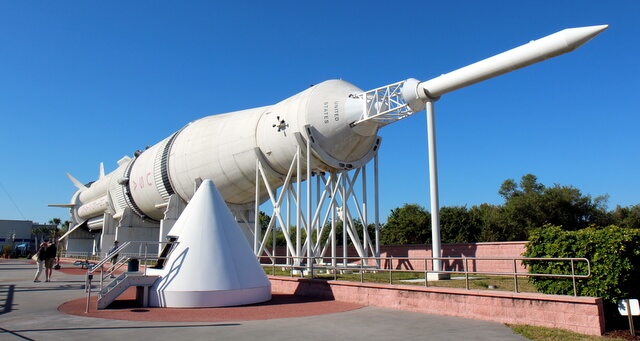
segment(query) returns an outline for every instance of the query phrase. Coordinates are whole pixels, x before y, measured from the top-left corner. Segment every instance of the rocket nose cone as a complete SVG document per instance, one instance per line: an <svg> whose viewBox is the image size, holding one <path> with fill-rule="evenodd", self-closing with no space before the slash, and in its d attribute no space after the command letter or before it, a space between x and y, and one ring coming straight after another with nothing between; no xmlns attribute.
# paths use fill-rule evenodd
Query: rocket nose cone
<svg viewBox="0 0 640 341"><path fill-rule="evenodd" d="M603 31L608 28L608 25L595 25L597 26L592 26L573 28L567 29L563 31L565 38L567 44L570 48L575 49L582 45L596 36Z"/></svg>

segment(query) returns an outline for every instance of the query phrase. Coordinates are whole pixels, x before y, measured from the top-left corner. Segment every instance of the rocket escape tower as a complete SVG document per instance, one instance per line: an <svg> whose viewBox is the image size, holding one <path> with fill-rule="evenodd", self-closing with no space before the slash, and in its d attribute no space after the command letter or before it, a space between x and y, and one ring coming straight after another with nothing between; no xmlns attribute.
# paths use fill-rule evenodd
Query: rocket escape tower
<svg viewBox="0 0 640 341"><path fill-rule="evenodd" d="M117 170L105 175L101 167L99 180L85 185L69 176L78 189L69 204L51 205L70 209L74 225L64 237L69 251L104 251L116 239L123 241L165 241L167 234L203 181L211 180L239 223L256 256L287 257L296 265L309 264L325 257L334 265L347 261L346 246L339 255L338 246L352 245L359 257L379 257L378 152L382 142L377 133L380 128L426 109L428 141L433 250L435 258L440 255L439 215L437 165L435 142L434 103L444 94L574 50L606 29L607 25L566 29L427 81L410 79L367 91L341 80L325 81L273 105L205 117L192 122L162 141L131 158L125 157L119 161ZM274 208L265 232L260 229L259 208L266 201ZM281 231L286 241L286 255L275 254L271 247L274 243L274 231ZM434 261L433 270L441 270L440 261ZM368 234L365 226L374 225L374 233ZM337 237L340 224L343 231L341 241Z"/></svg>

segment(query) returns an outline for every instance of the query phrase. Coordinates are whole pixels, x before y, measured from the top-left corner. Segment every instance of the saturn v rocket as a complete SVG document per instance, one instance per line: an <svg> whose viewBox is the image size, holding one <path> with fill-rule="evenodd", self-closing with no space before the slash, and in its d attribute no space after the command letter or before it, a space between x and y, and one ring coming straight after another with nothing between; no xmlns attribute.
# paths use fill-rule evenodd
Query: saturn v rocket
<svg viewBox="0 0 640 341"><path fill-rule="evenodd" d="M422 110L427 102L436 100L445 93L572 51L606 29L606 25L567 29L424 82L411 79L375 90L364 91L344 80L325 81L274 105L205 117L191 122L170 136L145 150L119 160L117 169L107 175L101 170L100 178L86 186L68 175L78 189L73 195L69 204L55 205L69 208L74 226L68 233L68 249L87 250L80 232L101 232L103 237L97 248L105 248L115 239L162 241L171 226L162 226L175 219L193 196L199 182L210 178L229 207L253 208L256 201L264 201L266 197L256 198L256 192L265 193L256 180L256 162L260 161L270 184L275 187L281 186L299 147L312 151L298 176L305 179L307 166L316 171L348 170L367 164L376 153L380 142L377 132L383 126ZM381 96L380 89L386 89Z"/></svg>

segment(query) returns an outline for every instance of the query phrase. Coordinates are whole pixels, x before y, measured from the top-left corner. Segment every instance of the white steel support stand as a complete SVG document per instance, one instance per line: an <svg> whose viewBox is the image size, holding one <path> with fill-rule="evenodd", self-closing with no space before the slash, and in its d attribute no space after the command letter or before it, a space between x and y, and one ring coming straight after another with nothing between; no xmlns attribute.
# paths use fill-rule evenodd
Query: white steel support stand
<svg viewBox="0 0 640 341"><path fill-rule="evenodd" d="M261 225L259 219L259 208L256 204L254 210L255 215L254 222L255 229L254 227L253 249L255 252L259 247L260 239L258 235L258 231L261 231ZM256 163L256 185L255 190L256 194L256 202L258 202L259 198L258 196L260 192L260 188L258 179L260 175L260 170L259 163ZM274 233L274 239L275 235ZM275 239L274 240L275 245Z"/></svg>
<svg viewBox="0 0 640 341"><path fill-rule="evenodd" d="M312 153L310 146L299 147L280 189L274 190L269 183L264 164L258 159L256 165L256 203L260 202L260 188L266 188L273 208L273 215L264 234L260 234L259 220L256 215L254 231L254 251L256 255L266 255L275 258L275 253L267 251L275 244L268 236L280 229L286 241L287 256L291 256L295 264L306 263L307 268L311 266L312 261L323 257L331 257L331 264L336 265L337 259L343 258L342 262L347 266L348 258L347 248L354 248L359 257L380 256L379 246L378 179L377 154L374 158L374 191L375 239L368 235L368 198L366 169L367 165L348 171L342 170L329 171L313 168ZM342 255L337 255L337 221L343 221ZM289 231L290 214L296 214L293 218L296 230L296 238L291 238ZM358 234L356 223L358 219L363 225L363 235ZM324 229L330 229L327 240L322 240ZM315 193L311 182L314 176L316 180ZM305 177L308 182L304 189L301 183ZM362 190L357 190L357 185L362 185ZM306 237L302 239L302 233L306 233ZM258 203L255 212L259 211ZM304 174L302 177L295 174Z"/></svg>
<svg viewBox="0 0 640 341"><path fill-rule="evenodd" d="M295 205L296 209L296 252L295 256L294 263L298 265L301 263L301 259L298 257L303 257L301 231L302 218L300 213L301 207L301 170L301 153L300 146L297 147L296 178Z"/></svg>
<svg viewBox="0 0 640 341"><path fill-rule="evenodd" d="M378 153L374 157L374 215L375 223L374 221L375 235L375 247L374 256L379 258L380 254L380 250L379 243L380 235L379 205L379 190L378 183L379 185L378 160ZM377 262L377 266L380 267L380 261L378 258Z"/></svg>
<svg viewBox="0 0 640 341"><path fill-rule="evenodd" d="M342 258L343 262L342 265L346 267L348 263L348 249L346 246L348 243L348 224L346 212L347 208L345 201L346 193L346 180L347 172L342 172L340 179L341 180L340 189L340 195L343 199L342 206L338 207L338 212L339 218L342 222L342 231L343 229L342 238L343 251Z"/></svg>
<svg viewBox="0 0 640 341"><path fill-rule="evenodd" d="M338 220L337 210L334 206L333 201L331 201L331 207L330 211L331 215L331 248L332 262L332 266L337 266L337 236L336 232L337 228L337 218ZM329 183L332 188L336 188L337 184L336 173L330 173Z"/></svg>
<svg viewBox="0 0 640 341"><path fill-rule="evenodd" d="M440 224L439 207L439 194L438 183L437 160L435 126L435 114L434 103L431 99L426 102L426 111L427 127L430 185L430 199L431 215L432 237L432 254L433 258L442 256L441 247ZM433 259L433 269L437 274L433 277L442 278L437 272L442 270L441 259Z"/></svg>
<svg viewBox="0 0 640 341"><path fill-rule="evenodd" d="M311 162L310 158L311 152L311 144L307 142L306 147L306 172L307 186L306 215L311 221L306 224L307 229L306 232L306 245L311 246L312 244L312 231L314 227L312 217L312 185L311 181L312 177ZM307 265L313 265L312 258L313 260L315 251L313 247L307 247L307 255L309 262L307 262Z"/></svg>
<svg viewBox="0 0 640 341"><path fill-rule="evenodd" d="M362 214L363 234L362 234L364 249L364 258L368 257L369 253L366 245L369 244L368 226L367 211L367 202L368 204L367 195L367 190L366 186L362 186ZM363 183L367 183L366 171L366 167L362 167L362 179Z"/></svg>

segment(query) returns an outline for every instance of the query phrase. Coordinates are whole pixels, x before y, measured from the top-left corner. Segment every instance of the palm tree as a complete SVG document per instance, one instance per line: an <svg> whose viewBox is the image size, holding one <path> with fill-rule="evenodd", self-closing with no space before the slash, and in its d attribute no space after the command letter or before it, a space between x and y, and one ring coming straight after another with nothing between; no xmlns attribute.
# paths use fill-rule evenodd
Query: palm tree
<svg viewBox="0 0 640 341"><path fill-rule="evenodd" d="M39 244L46 239L56 239L59 237L60 231L58 227L60 226L62 222L60 218L53 218L45 225L37 225L37 227L32 228L31 232L35 237L35 242L36 248L39 247ZM66 221L65 223L67 229L70 222Z"/></svg>
<svg viewBox="0 0 640 341"><path fill-rule="evenodd" d="M38 248L40 244L45 238L44 236L48 234L50 230L50 228L45 225L38 225L38 227L32 228L31 232L35 237L35 243L36 249Z"/></svg>

